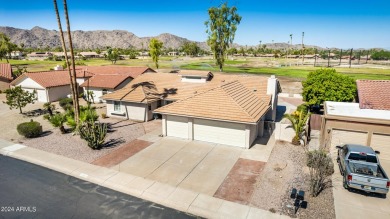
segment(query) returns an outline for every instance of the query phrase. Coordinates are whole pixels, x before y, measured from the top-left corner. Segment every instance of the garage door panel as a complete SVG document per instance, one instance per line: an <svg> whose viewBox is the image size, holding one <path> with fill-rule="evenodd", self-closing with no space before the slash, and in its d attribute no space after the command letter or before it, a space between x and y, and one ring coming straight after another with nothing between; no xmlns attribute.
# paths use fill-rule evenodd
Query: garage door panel
<svg viewBox="0 0 390 219"><path fill-rule="evenodd" d="M343 144L355 144L366 145L367 143L367 138L368 134L367 132L363 132L347 130L341 130L333 129L332 132L332 147Z"/></svg>
<svg viewBox="0 0 390 219"><path fill-rule="evenodd" d="M372 136L371 141L371 147L375 150L381 151L380 152L379 156L381 160L382 159L390 160L390 135L374 133Z"/></svg>
<svg viewBox="0 0 390 219"><path fill-rule="evenodd" d="M184 117L172 116L167 116L167 136L177 137L181 138L188 139L188 118Z"/></svg>
<svg viewBox="0 0 390 219"><path fill-rule="evenodd" d="M209 120L195 119L194 122L194 139L197 140L216 143L234 146L245 147L245 124L238 124L225 122L213 121Z"/></svg>

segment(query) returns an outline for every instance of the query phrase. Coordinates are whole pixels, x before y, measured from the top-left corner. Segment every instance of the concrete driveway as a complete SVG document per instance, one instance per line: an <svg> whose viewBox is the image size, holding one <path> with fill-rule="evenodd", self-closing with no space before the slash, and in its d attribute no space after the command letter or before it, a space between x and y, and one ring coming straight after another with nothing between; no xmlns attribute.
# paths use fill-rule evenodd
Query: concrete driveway
<svg viewBox="0 0 390 219"><path fill-rule="evenodd" d="M153 144L112 168L119 171L135 175L174 186L213 196L239 158L242 158L266 162L273 147L273 141L266 142L269 144L257 144L249 150L233 147L197 141L182 140L177 138L164 137Z"/></svg>
<svg viewBox="0 0 390 219"><path fill-rule="evenodd" d="M386 199L385 199L377 195L373 195L364 193L356 192L350 192L342 187L342 177L340 173L339 168L336 161L337 153L337 149L331 149L332 156L335 166L335 172L332 176L333 186L333 192L336 217L336 219L353 218L357 219L362 218L390 218L390 193ZM381 163L388 175L390 172L390 160L381 160Z"/></svg>

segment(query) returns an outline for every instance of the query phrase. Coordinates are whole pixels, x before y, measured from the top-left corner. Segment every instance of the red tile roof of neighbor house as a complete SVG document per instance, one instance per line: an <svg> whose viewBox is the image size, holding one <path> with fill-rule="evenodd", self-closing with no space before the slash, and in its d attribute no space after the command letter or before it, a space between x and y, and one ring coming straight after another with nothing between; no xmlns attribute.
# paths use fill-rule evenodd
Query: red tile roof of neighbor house
<svg viewBox="0 0 390 219"><path fill-rule="evenodd" d="M12 69L10 64L6 63L0 63L0 77L4 78L8 80L12 80L13 79L12 74Z"/></svg>
<svg viewBox="0 0 390 219"><path fill-rule="evenodd" d="M87 87L102 88L107 88L114 89L127 79L130 78L134 78L127 74L110 74L106 75L102 74L97 74L84 82L84 83L79 86L83 87Z"/></svg>
<svg viewBox="0 0 390 219"><path fill-rule="evenodd" d="M362 109L367 109L386 110L390 110L390 80L356 80L357 86L359 102L359 107Z"/></svg>
<svg viewBox="0 0 390 219"><path fill-rule="evenodd" d="M68 70L61 70L57 71L36 72L32 72L24 73L13 81L10 84L15 86L19 84L23 79L29 78L33 80L40 85L45 88L62 86L66 85L70 85L70 81L69 74ZM84 77L91 74L82 70L76 70L76 76L77 78Z"/></svg>

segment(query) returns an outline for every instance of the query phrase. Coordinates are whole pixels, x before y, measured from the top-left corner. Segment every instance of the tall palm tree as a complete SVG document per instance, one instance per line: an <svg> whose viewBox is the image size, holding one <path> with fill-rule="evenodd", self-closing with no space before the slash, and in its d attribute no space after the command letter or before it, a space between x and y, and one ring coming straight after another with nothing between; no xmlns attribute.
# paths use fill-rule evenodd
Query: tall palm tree
<svg viewBox="0 0 390 219"><path fill-rule="evenodd" d="M73 75L71 71L70 64L67 54L67 49L65 43L64 36L63 32L60 18L58 9L57 2L56 0L53 0L55 12L56 12L57 22L59 27L59 31L61 39L62 46L64 53L65 60L68 67L69 78L70 82L70 87L71 87L74 110L76 112L78 112L80 111L75 108L77 107L76 102L76 100L78 104L78 95L76 92L76 87L73 79ZM75 120L78 121L79 114L77 113L78 114L75 113Z"/></svg>
<svg viewBox="0 0 390 219"><path fill-rule="evenodd" d="M65 0L63 0L64 10L67 27L67 31L69 43L70 51L71 55L72 69L72 79L74 86L74 93L75 103L74 101L75 109L75 118L78 125L79 123L79 119L80 109L78 97L79 95L78 89L78 85L76 81L76 74L75 63L73 47L71 35L71 32L69 19L67 5L67 1Z"/></svg>

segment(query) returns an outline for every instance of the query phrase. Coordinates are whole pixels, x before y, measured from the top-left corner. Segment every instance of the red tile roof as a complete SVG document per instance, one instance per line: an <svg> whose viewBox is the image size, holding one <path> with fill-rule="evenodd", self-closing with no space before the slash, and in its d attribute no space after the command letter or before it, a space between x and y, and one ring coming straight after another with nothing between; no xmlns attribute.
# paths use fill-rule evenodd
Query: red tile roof
<svg viewBox="0 0 390 219"><path fill-rule="evenodd" d="M12 69L10 64L6 63L0 63L0 77L4 78L8 80L12 80L13 79L12 74Z"/></svg>
<svg viewBox="0 0 390 219"><path fill-rule="evenodd" d="M25 73L20 76L13 81L12 80L11 85L17 85L23 80L26 78L29 78L33 80L40 85L45 88L62 86L71 84L70 83L69 73L68 70L61 70L57 71L37 72L31 72ZM89 75L90 73L82 71L77 71L76 73L76 77L84 77L84 75Z"/></svg>
<svg viewBox="0 0 390 219"><path fill-rule="evenodd" d="M114 89L127 79L129 78L133 78L130 75L126 74L110 74L106 75L100 74L98 74L87 80L82 84L79 86L84 87L104 88L107 88Z"/></svg>
<svg viewBox="0 0 390 219"><path fill-rule="evenodd" d="M390 80L356 80L357 86L359 102L359 107L362 109L367 109L386 110L390 110Z"/></svg>

